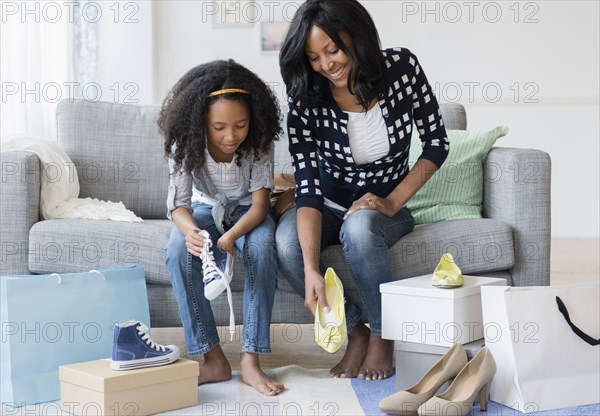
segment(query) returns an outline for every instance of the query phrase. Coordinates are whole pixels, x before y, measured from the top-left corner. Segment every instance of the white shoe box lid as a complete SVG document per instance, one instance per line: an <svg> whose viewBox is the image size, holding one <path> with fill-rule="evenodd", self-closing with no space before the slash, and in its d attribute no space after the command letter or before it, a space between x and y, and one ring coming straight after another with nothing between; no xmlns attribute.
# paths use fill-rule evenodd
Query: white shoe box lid
<svg viewBox="0 0 600 416"><path fill-rule="evenodd" d="M464 275L464 285L457 288L439 288L432 285L432 275L426 275L385 283L380 285L380 293L395 294L436 298L456 299L476 294L480 294L480 287L484 285L506 286L506 279Z"/></svg>
<svg viewBox="0 0 600 416"><path fill-rule="evenodd" d="M455 341L464 344L483 338L483 323L480 291L481 285L506 286L506 280L501 278L492 278L468 275L464 276L464 286L450 289L434 287L431 283L431 274L382 284L380 288L382 295L382 338L405 342L410 342L450 347Z"/></svg>

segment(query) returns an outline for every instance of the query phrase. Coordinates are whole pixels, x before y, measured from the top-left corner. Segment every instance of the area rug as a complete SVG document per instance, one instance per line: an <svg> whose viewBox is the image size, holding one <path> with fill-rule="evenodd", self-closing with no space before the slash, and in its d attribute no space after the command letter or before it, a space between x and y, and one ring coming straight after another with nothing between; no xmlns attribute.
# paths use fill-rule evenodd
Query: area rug
<svg viewBox="0 0 600 416"><path fill-rule="evenodd" d="M367 381L355 379L331 379L326 369L307 369L297 366L288 366L265 371L284 384L286 389L282 394L272 397L266 397L240 381L239 372L234 371L232 379L226 382L207 384L199 387L199 406L164 413L160 415L208 415L212 416L229 415L267 415L271 416L282 415L383 415L378 406L380 400L396 391L396 376L380 381ZM600 404L533 413L537 416L571 416L600 415ZM478 404L474 406L471 415L506 416L515 416L524 414L518 411L490 401L487 412L480 412Z"/></svg>

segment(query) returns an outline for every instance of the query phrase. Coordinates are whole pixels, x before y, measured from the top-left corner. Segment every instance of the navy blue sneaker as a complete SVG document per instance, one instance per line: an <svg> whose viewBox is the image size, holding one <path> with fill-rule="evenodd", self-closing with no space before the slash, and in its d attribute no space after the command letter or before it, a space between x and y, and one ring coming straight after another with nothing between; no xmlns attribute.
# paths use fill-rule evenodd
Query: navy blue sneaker
<svg viewBox="0 0 600 416"><path fill-rule="evenodd" d="M200 257L202 262L203 280L205 285L204 292L205 296L208 300L212 300L218 297L226 288L229 293L229 285L233 276L233 257L227 252L213 245L210 235L206 230L201 230L200 234L204 239L204 246Z"/></svg>
<svg viewBox="0 0 600 416"><path fill-rule="evenodd" d="M152 341L148 333L148 328L139 321L132 320L124 323L119 323L114 326L114 333L112 353L111 368L114 370L128 370L161 365L169 364L176 361L180 355L180 350L178 346L174 345L169 345L163 346Z"/></svg>

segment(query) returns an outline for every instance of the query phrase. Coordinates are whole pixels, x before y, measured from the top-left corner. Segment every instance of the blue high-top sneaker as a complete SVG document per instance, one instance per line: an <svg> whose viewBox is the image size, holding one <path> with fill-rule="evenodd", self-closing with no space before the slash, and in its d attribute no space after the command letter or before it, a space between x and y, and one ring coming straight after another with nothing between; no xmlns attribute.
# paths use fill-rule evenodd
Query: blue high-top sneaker
<svg viewBox="0 0 600 416"><path fill-rule="evenodd" d="M200 256L202 262L203 280L205 285L204 292L205 296L208 300L212 300L219 296L224 290L228 289L233 276L233 257L227 252L213 245L210 235L206 230L201 230L200 234L204 239L204 246Z"/></svg>
<svg viewBox="0 0 600 416"><path fill-rule="evenodd" d="M152 341L148 333L148 328L139 321L132 320L124 323L119 323L114 326L114 331L111 366L112 370L128 370L161 365L169 364L176 361L180 355L180 350L178 346L174 345L169 345L163 346Z"/></svg>

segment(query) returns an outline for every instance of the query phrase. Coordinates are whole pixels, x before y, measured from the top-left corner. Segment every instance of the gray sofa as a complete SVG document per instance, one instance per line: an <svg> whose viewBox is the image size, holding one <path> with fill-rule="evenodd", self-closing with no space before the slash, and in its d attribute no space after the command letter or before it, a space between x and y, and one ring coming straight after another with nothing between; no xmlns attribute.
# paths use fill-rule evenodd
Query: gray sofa
<svg viewBox="0 0 600 416"><path fill-rule="evenodd" d="M163 155L163 142L155 124L160 106L140 106L74 100L60 102L57 109L57 141L76 165L81 189L80 196L121 202L145 220L141 223L69 219L39 220L40 179L44 168L35 154L21 151L2 152L1 156L2 170L1 201L1 275L77 272L135 262L144 268L146 275L152 327L181 326L178 310L164 263L164 249L173 225L166 217L166 198L168 183L168 167ZM550 261L550 158L543 151L497 147L491 150L485 162L488 174L484 183L483 219L456 220L418 226L390 249L397 279L431 273L443 252L449 251L454 254L465 274L507 278L510 285L549 285ZM312 319L299 296L295 294L280 273L273 315L273 323L310 323ZM336 269L344 283L348 294L357 298L340 246L331 246L323 252L323 261ZM441 105L446 128L466 129L466 114L462 105ZM236 321L241 322L243 275L242 262L237 257L233 282ZM293 172L284 136L276 145L275 172ZM218 324L228 324L228 309L224 295L212 302Z"/></svg>

